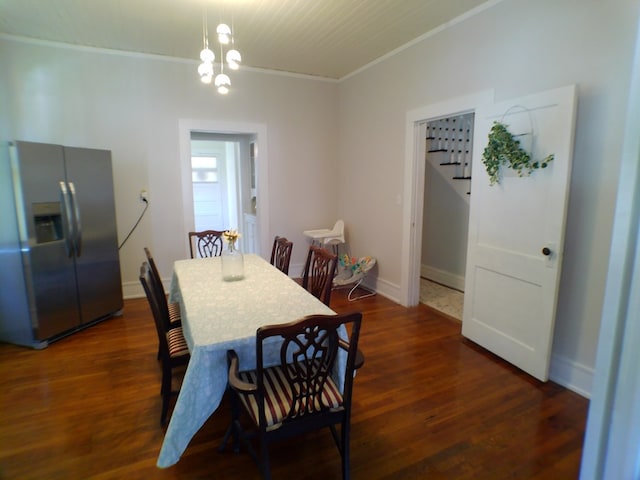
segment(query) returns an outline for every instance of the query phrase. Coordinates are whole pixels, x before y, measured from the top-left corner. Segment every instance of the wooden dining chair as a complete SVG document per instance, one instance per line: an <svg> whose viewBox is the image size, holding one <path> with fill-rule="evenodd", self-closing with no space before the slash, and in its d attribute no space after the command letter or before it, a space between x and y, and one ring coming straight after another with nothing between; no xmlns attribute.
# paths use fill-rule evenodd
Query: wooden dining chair
<svg viewBox="0 0 640 480"><path fill-rule="evenodd" d="M290 261L293 245L294 244L283 237L276 236L273 244L270 263L284 273L288 275Z"/></svg>
<svg viewBox="0 0 640 480"><path fill-rule="evenodd" d="M139 278L150 305L159 342L160 357L162 366L162 378L161 385L162 405L160 421L161 425L165 424L171 396L178 393L172 389L172 382L173 370L177 367L188 364L190 355L181 326L166 328L169 323L167 310L163 308L155 293L153 286L152 272L149 264L145 261L141 266Z"/></svg>
<svg viewBox="0 0 640 480"><path fill-rule="evenodd" d="M364 357L358 349L358 341L362 316L360 312L337 315L312 315L287 324L266 326L259 328L256 335L256 370L239 371L240 359L234 349L227 352L231 398L232 422L219 450L224 450L228 440L232 438L234 451L238 451L240 440L246 445L249 452L258 465L264 479L271 479L268 446L272 442L329 427L342 459L342 479L350 479L350 423L354 372L364 364ZM283 342L279 349L279 362L274 366L265 365L264 351L276 340ZM342 389L332 376L340 348L346 352L346 361L340 370L344 377L344 385ZM246 431L240 421L241 411L249 415L251 427ZM252 437L259 440L259 456L251 442ZM338 334L344 324L342 331L352 332L342 340Z"/></svg>
<svg viewBox="0 0 640 480"><path fill-rule="evenodd" d="M167 297L162 280L153 257L148 247L144 247L144 251L151 270L151 277L154 290L162 308L166 308L169 314L169 320L170 324L165 327L169 328L177 326L181 326L181 315L179 303L175 302L170 303L167 301Z"/></svg>
<svg viewBox="0 0 640 480"><path fill-rule="evenodd" d="M337 267L337 256L325 249L314 245L310 245L302 277L302 286L328 306L330 305L330 300L332 288L332 283Z"/></svg>
<svg viewBox="0 0 640 480"><path fill-rule="evenodd" d="M224 231L210 230L203 230L205 231L191 232L188 233L191 258L201 258L212 257L221 255L224 247L223 238Z"/></svg>
<svg viewBox="0 0 640 480"><path fill-rule="evenodd" d="M151 272L152 287L154 290L154 295L160 304L160 308L168 310L168 316L167 316L169 323L165 327L167 330L171 328L181 326L181 315L179 303L174 302L170 303L167 300L166 292L165 292L161 277L158 270L154 259L150 251L146 246L144 250ZM157 357L160 361L161 356L160 345L158 349Z"/></svg>

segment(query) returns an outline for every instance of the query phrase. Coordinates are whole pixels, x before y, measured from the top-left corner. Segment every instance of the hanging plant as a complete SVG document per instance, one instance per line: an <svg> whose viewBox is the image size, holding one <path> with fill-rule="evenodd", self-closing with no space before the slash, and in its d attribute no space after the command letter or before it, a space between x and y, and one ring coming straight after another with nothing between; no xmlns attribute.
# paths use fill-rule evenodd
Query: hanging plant
<svg viewBox="0 0 640 480"><path fill-rule="evenodd" d="M553 153L540 161L532 161L531 156L521 148L519 140L516 140L508 130L505 124L495 121L488 136L488 144L484 150L482 160L489 176L490 186L500 182L500 168L502 164L516 171L517 175L521 177L530 175L533 170L541 168L546 168L550 162L554 159Z"/></svg>

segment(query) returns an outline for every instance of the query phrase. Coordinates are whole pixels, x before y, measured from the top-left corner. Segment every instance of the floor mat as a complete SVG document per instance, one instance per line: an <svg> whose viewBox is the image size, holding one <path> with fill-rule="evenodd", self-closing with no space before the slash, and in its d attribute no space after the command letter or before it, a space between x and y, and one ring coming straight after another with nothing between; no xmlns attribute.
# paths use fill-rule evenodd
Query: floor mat
<svg viewBox="0 0 640 480"><path fill-rule="evenodd" d="M459 320L462 320L462 311L464 294L458 290L452 289L426 279L421 278L420 289L420 302Z"/></svg>

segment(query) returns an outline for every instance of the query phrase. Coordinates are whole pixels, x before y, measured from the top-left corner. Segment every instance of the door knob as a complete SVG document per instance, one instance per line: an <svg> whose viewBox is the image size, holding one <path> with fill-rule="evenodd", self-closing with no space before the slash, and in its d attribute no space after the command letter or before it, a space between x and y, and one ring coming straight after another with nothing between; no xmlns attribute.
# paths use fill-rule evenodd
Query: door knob
<svg viewBox="0 0 640 480"><path fill-rule="evenodd" d="M542 250L542 254L546 256L550 256L552 252L551 251L548 247L544 247Z"/></svg>

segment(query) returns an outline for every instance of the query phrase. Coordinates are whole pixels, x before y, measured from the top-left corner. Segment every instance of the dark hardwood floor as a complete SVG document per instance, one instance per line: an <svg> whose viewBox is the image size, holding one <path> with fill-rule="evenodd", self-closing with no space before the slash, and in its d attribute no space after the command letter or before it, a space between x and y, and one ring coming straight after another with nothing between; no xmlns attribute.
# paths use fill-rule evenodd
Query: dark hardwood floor
<svg viewBox="0 0 640 480"><path fill-rule="evenodd" d="M424 306L404 308L380 296L347 303L346 291L334 291L331 304L335 311L358 309L365 312L360 345L367 363L358 373L354 386L351 471L353 479L573 479L578 477L588 400L551 382L541 383L460 336L460 324ZM160 425L160 369L156 359L157 339L146 299L126 300L123 316L106 321L37 351L0 343L0 479L259 479L258 470L246 453L216 452L230 418L226 399L194 438L179 463L165 470L155 466L164 434ZM271 450L273 479L340 479L340 459L327 430L273 446Z"/></svg>

